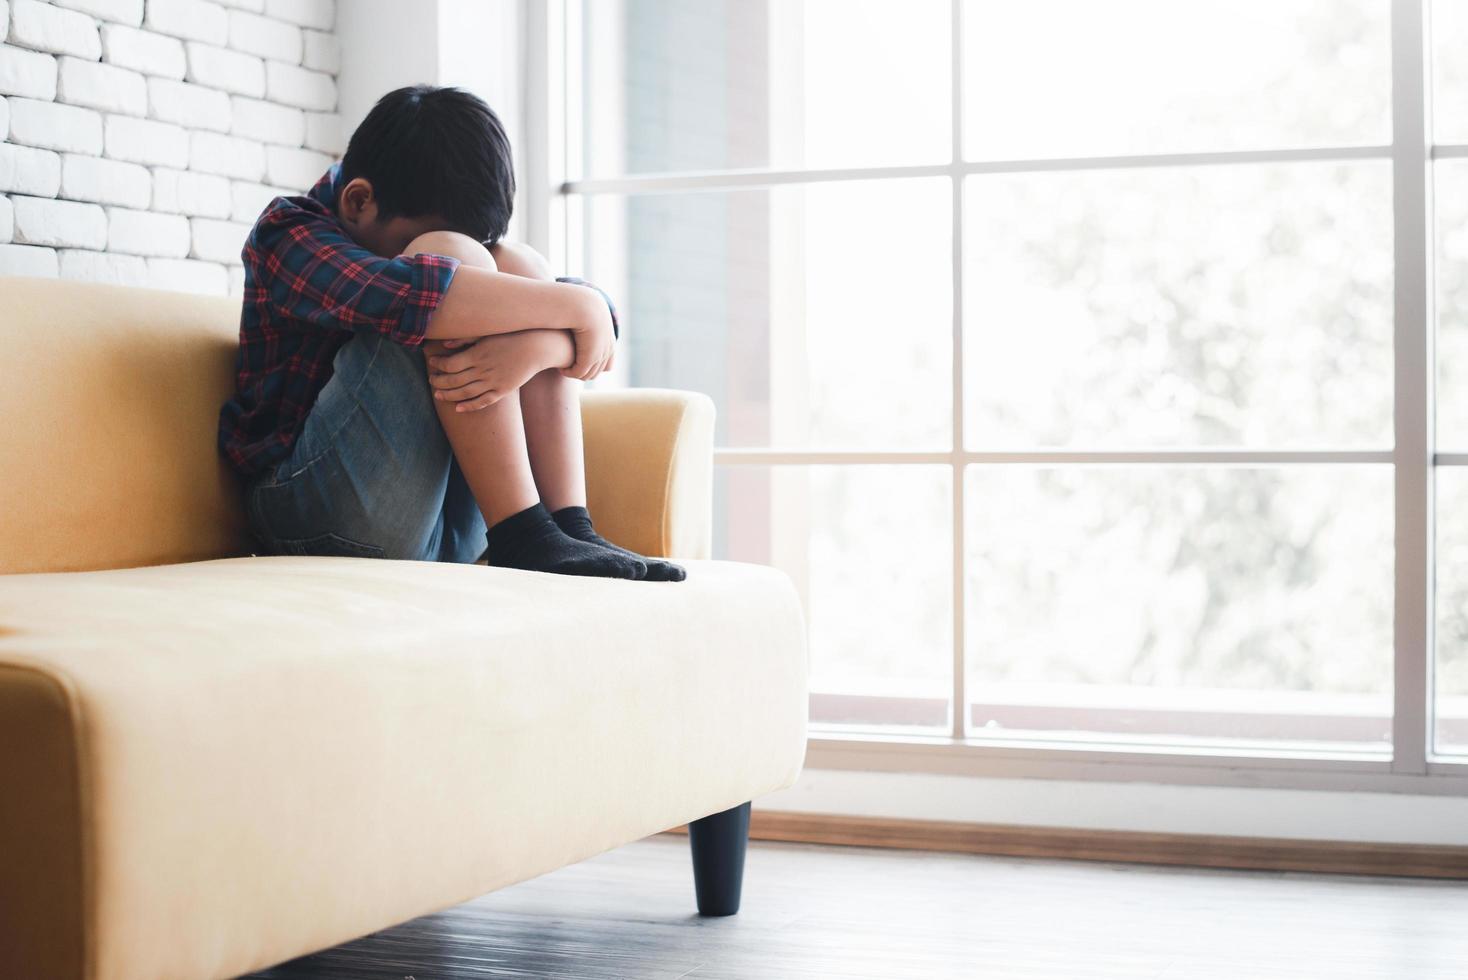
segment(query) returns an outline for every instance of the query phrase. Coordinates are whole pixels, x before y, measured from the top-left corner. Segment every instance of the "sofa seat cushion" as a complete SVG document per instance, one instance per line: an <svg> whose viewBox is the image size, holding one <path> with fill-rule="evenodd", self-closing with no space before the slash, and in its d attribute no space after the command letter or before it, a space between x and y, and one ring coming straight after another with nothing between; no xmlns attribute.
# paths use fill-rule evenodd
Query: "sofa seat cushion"
<svg viewBox="0 0 1468 980"><path fill-rule="evenodd" d="M683 583L647 583L566 577L477 566L358 559L253 557L110 571L0 577L0 663L46 676L64 693L75 736L89 977L228 977L327 946L556 868L792 783L804 758L807 666L800 607L787 577L761 566L694 560Z"/></svg>

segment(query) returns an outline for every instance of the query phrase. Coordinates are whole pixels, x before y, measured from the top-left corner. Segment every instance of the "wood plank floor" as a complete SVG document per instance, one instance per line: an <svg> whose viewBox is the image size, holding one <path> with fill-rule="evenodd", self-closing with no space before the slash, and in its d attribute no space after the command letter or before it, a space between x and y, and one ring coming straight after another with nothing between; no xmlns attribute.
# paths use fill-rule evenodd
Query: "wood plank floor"
<svg viewBox="0 0 1468 980"><path fill-rule="evenodd" d="M1299 980L1304 977L1337 980L1468 980L1468 886L1462 882L1174 868L759 842L750 845L742 913L727 919L701 919L694 914L686 837L661 834L536 879L333 949L252 975L252 980L474 980L491 977L566 980L760 980L950 978L1049 980Z"/></svg>

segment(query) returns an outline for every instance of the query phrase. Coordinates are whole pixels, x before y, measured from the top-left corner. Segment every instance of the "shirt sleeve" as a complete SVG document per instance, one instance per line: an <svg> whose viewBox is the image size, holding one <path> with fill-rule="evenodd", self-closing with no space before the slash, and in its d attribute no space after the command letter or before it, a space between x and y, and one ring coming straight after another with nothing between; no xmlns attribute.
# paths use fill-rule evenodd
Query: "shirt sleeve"
<svg viewBox="0 0 1468 980"><path fill-rule="evenodd" d="M460 261L454 257L424 253L387 259L354 242L331 218L292 205L265 215L253 230L245 247L245 265L259 271L256 285L270 306L291 320L325 328L380 333L407 347L422 345L430 319L448 289Z"/></svg>

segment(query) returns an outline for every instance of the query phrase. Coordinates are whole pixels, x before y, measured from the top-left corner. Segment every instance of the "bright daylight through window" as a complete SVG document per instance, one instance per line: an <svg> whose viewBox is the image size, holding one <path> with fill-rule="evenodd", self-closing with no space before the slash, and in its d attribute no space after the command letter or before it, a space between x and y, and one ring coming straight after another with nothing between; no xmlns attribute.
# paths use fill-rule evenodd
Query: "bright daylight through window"
<svg viewBox="0 0 1468 980"><path fill-rule="evenodd" d="M1426 762L1468 752L1468 54L1468 3L1364 0L798 0L777 3L580 0L566 8L567 238L586 274L623 299L629 331L620 369L631 384L703 390L718 403L715 556L773 564L792 575L808 611L813 731L1031 745L1266 754ZM1436 377L1436 437L1423 399Z"/></svg>

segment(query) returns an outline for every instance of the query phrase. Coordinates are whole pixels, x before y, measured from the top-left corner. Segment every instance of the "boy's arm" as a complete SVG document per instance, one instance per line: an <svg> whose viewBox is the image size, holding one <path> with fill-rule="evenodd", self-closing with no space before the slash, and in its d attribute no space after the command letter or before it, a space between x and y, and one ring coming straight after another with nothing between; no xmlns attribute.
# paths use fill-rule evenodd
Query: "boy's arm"
<svg viewBox="0 0 1468 980"><path fill-rule="evenodd" d="M379 256L349 238L333 219L279 198L253 228L244 248L247 302L263 301L297 322L338 329L378 332L405 346L418 347L427 339L469 338L541 328L569 330L576 349L574 363L565 373L582 379L595 375L610 358L614 327L607 302L593 290L574 284L538 280L463 264L456 257L424 253L390 258Z"/></svg>
<svg viewBox="0 0 1468 980"><path fill-rule="evenodd" d="M573 283L547 281L460 264L428 322L425 338L432 340L462 339L539 329L569 331L575 354L567 373L580 377L609 358L614 337L611 309L600 291Z"/></svg>

